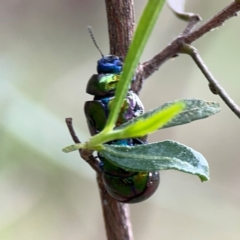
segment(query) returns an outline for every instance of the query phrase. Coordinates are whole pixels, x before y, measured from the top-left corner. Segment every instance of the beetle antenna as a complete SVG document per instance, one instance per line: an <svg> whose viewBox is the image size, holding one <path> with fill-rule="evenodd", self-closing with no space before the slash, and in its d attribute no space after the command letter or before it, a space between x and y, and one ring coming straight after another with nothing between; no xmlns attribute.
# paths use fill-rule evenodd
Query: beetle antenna
<svg viewBox="0 0 240 240"><path fill-rule="evenodd" d="M98 45L94 36L93 31L91 26L89 26L87 27L91 38L95 46L99 51L102 57L104 57L104 55L100 49Z"/></svg>

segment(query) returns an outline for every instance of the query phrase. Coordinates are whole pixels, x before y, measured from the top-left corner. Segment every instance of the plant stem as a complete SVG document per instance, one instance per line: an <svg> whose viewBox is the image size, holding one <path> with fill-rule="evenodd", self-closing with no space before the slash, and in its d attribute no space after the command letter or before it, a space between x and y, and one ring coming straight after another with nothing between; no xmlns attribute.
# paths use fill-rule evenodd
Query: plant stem
<svg viewBox="0 0 240 240"><path fill-rule="evenodd" d="M218 82L211 73L207 67L198 53L197 49L192 46L188 45L185 45L183 48L183 53L189 54L193 59L206 78L208 80L211 87L211 91L215 94L218 94L230 109L240 118L240 109L238 105L234 102L224 89Z"/></svg>
<svg viewBox="0 0 240 240"><path fill-rule="evenodd" d="M128 204L121 203L117 201L110 196L106 190L102 180L102 178L100 174L97 175L97 180L100 194L104 219L106 231L107 239L110 240L133 240L133 236L131 223L129 213L129 208Z"/></svg>
<svg viewBox="0 0 240 240"><path fill-rule="evenodd" d="M133 0L105 0L108 25L110 48L110 54L112 54L125 57L132 39L134 30L135 22L134 10L133 5ZM107 237L108 240L133 240L133 236L130 218L129 208L127 204L120 203L108 195L101 181L101 178L98 174L98 183L102 205L102 207L104 218Z"/></svg>
<svg viewBox="0 0 240 240"><path fill-rule="evenodd" d="M79 153L82 158L98 173L100 174L101 172L99 165L100 165L100 162L92 155L93 151L91 151L83 149L84 150L79 150ZM76 134L72 124L72 118L66 118L65 121L67 125L69 132L72 138L75 143L76 144L81 143L79 139Z"/></svg>
<svg viewBox="0 0 240 240"><path fill-rule="evenodd" d="M133 0L105 0L107 17L108 23L109 38L110 48L110 54L121 56L125 57L132 39L134 31L135 23L134 9L133 4L134 6Z"/></svg>

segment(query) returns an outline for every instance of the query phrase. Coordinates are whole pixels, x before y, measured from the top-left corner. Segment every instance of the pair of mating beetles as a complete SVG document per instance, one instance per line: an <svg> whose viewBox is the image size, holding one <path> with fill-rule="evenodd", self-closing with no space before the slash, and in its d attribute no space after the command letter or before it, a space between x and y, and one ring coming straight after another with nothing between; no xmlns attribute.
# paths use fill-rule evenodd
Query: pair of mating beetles
<svg viewBox="0 0 240 240"><path fill-rule="evenodd" d="M105 125L111 109L111 104L114 97L116 88L119 81L123 66L123 58L113 55L104 56L97 45L92 33L90 32L92 38L95 45L103 57L97 62L97 74L94 74L90 79L87 85L86 92L89 94L94 96L94 99L85 103L84 109L88 125L91 135L94 135L102 131ZM118 201L126 203L135 203L140 202L150 197L156 190L159 184L160 179L159 172L137 172L127 171L122 168L114 166L110 161L99 154L98 155L101 162L102 176L105 187L109 194ZM142 114L144 110L143 104L137 95L129 89L126 96L116 123L116 127ZM107 143L108 144L131 146L142 144L147 144L147 142L137 138L132 139L128 139L112 141Z"/></svg>

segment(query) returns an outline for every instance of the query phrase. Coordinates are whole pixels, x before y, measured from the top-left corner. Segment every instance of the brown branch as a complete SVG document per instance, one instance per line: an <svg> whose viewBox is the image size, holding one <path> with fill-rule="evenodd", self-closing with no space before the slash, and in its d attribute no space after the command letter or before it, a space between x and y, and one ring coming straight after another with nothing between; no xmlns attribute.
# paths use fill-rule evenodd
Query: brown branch
<svg viewBox="0 0 240 240"><path fill-rule="evenodd" d="M198 53L197 49L191 46L187 45L185 45L183 49L183 53L189 54L193 59L204 75L209 82L211 90L214 94L218 94L230 109L240 118L240 109L238 105L234 102L224 89L213 76L203 61Z"/></svg>
<svg viewBox="0 0 240 240"><path fill-rule="evenodd" d="M102 181L101 175L97 175L97 180L100 193L101 200L104 219L107 237L108 240L133 240L133 236L131 223L129 213L129 208L128 204L126 204L118 202L109 195L106 190Z"/></svg>
<svg viewBox="0 0 240 240"><path fill-rule="evenodd" d="M180 52L183 45L185 44L189 44L203 36L205 34L209 32L213 29L222 25L225 21L234 16L237 16L237 12L240 11L240 1L235 1L229 5L220 12L213 17L207 22L195 30L184 35L180 36L174 40L164 49L159 53L149 60L140 65L137 73L136 80L132 88L137 94L141 90L142 82L150 76L166 61L175 56Z"/></svg>
<svg viewBox="0 0 240 240"><path fill-rule="evenodd" d="M105 2L106 6L108 25L109 36L110 46L110 54L113 54L119 56L125 56L127 52L133 36L135 23L133 3L133 0L106 0Z"/></svg>
<svg viewBox="0 0 240 240"><path fill-rule="evenodd" d="M82 158L98 173L101 173L100 167L99 166L100 162L91 154L94 152L84 149L83 150L79 150L79 153ZM76 144L79 143L81 143L79 139L76 134L72 124L72 118L66 118L65 121L69 130L71 136L73 140Z"/></svg>
<svg viewBox="0 0 240 240"><path fill-rule="evenodd" d="M240 11L240 2L232 2L231 4L226 7L221 11L218 13L203 25L199 27L199 28L192 32L187 36L184 38L186 44L189 44L195 41L201 37L205 34L209 32L215 28L222 26L225 21L232 17L237 16L237 12Z"/></svg>

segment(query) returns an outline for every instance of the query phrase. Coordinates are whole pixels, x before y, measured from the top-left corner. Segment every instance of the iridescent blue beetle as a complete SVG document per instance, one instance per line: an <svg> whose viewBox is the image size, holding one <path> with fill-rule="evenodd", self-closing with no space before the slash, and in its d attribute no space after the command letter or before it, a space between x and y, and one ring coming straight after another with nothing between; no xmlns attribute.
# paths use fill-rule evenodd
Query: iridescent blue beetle
<svg viewBox="0 0 240 240"><path fill-rule="evenodd" d="M105 125L111 109L111 105L123 66L123 59L114 55L110 55L104 56L97 45L92 33L91 29L88 29L95 45L103 57L97 62L97 70L98 74L94 74L90 79L87 85L86 92L94 96L93 101L86 101L84 108L88 125L91 135L94 135L102 131ZM156 190L160 182L159 172L131 172L115 166L107 159L98 154L99 159L101 160L102 176L105 187L109 194L118 201L126 203L133 203L140 202L150 197ZM133 91L129 90L125 99L118 118L116 124L118 126L129 120L142 114L144 110L143 104L137 95ZM140 139L125 139L123 140L118 140L110 142L107 144L124 145L128 145L130 146L142 144L148 144Z"/></svg>

